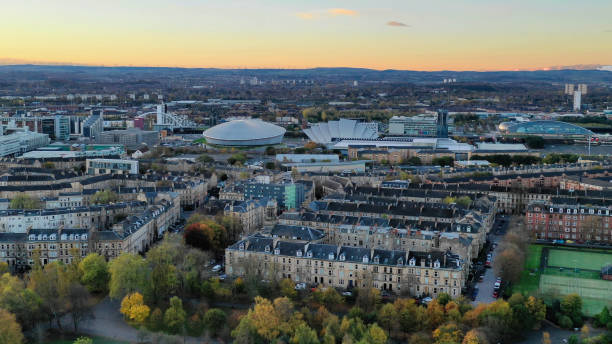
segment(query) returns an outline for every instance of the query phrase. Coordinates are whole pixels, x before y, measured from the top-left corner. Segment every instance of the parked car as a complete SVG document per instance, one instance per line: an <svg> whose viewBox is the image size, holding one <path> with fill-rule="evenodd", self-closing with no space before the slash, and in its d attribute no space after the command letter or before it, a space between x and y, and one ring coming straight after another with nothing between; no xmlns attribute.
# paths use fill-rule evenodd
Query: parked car
<svg viewBox="0 0 612 344"><path fill-rule="evenodd" d="M341 295L349 297L353 295L354 294L350 291L346 291L341 293L343 294Z"/></svg>
<svg viewBox="0 0 612 344"><path fill-rule="evenodd" d="M306 283L302 283L304 282L301 283L297 283L295 286L295 290L305 290L306 288Z"/></svg>
<svg viewBox="0 0 612 344"><path fill-rule="evenodd" d="M422 299L421 302L422 304L426 305L430 303L430 302L434 300L430 297L426 297Z"/></svg>
<svg viewBox="0 0 612 344"><path fill-rule="evenodd" d="M479 275L478 281L481 282L485 281L484 280L484 274L480 274L482 275Z"/></svg>
<svg viewBox="0 0 612 344"><path fill-rule="evenodd" d="M499 292L498 290L494 290L493 295L491 295L495 298L498 298L499 296Z"/></svg>
<svg viewBox="0 0 612 344"><path fill-rule="evenodd" d="M212 269L213 272L219 272L222 268L222 266L220 265L215 265Z"/></svg>

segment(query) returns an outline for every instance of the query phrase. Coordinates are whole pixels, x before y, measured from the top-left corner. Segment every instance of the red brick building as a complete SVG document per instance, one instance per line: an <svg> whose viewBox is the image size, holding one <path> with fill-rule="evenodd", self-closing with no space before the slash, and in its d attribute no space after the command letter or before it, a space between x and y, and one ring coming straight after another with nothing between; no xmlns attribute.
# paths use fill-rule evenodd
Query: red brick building
<svg viewBox="0 0 612 344"><path fill-rule="evenodd" d="M526 210L526 225L533 235L533 239L550 240L571 240L579 242L588 242L586 241L612 243L612 207L577 205L579 204L555 204L540 202L534 202L529 204Z"/></svg>

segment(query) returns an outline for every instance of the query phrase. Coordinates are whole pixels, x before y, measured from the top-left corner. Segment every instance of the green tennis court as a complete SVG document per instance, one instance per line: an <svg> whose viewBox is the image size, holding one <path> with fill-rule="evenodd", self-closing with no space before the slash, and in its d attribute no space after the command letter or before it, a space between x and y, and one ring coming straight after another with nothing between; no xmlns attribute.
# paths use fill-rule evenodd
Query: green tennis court
<svg viewBox="0 0 612 344"><path fill-rule="evenodd" d="M583 311L588 315L593 315L599 313L604 305L610 306L612 302L612 281L569 277L544 274L540 276L540 284L539 288L542 293L557 293L562 296L575 293L580 295L583 300Z"/></svg>
<svg viewBox="0 0 612 344"><path fill-rule="evenodd" d="M583 250L579 251L550 248L548 256L548 267L559 267L584 269L600 271L603 266L610 264L612 264L612 254L603 253Z"/></svg>

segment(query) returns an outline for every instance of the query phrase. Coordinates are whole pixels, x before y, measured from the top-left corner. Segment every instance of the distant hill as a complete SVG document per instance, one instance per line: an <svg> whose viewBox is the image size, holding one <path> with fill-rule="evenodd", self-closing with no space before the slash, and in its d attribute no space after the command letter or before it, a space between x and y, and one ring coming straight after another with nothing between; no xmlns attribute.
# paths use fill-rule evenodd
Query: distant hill
<svg viewBox="0 0 612 344"><path fill-rule="evenodd" d="M542 71L496 71L492 72L454 71L439 71L431 72L396 70L378 70L355 68L323 68L301 69L232 69L198 68L144 67L112 67L90 66L42 65L29 65L0 65L0 76L10 78L38 79L57 78L70 78L86 80L104 79L104 81L137 79L174 78L217 78L221 79L243 77L257 77L264 80L277 79L312 79L334 81L352 81L422 83L439 83L448 78L456 78L458 82L514 83L518 82L541 83L597 83L612 84L612 73L606 68L587 70L574 70L570 69Z"/></svg>

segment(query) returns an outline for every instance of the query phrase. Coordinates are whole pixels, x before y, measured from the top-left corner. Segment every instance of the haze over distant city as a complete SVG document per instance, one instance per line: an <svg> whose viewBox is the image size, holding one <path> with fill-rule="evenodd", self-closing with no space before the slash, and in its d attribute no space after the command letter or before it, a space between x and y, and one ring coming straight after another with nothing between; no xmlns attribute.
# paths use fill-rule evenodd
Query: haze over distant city
<svg viewBox="0 0 612 344"><path fill-rule="evenodd" d="M612 26L608 17L612 10L612 2L605 0L568 1L564 0L524 0L502 1L468 0L461 1L441 0L420 2L385 0L325 1L251 1L241 0L209 1L201 0L109 1L69 0L47 1L24 0L3 3L3 19L0 23L0 30L6 33L1 39L0 64L36 63L41 64L82 64L86 65L251 68L358 67L379 69L432 70L524 70L558 68L554 66L568 66L580 69L612 64Z"/></svg>

